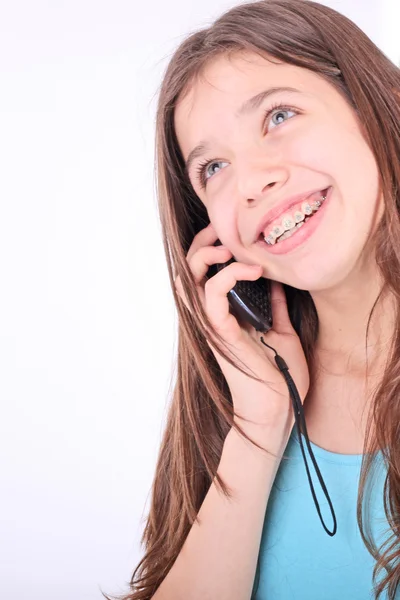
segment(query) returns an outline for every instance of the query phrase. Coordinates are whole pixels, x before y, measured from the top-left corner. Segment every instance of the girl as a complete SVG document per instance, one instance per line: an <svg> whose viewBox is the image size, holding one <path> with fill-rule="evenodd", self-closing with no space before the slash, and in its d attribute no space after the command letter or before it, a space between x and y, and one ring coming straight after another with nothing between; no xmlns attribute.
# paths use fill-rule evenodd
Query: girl
<svg viewBox="0 0 400 600"><path fill-rule="evenodd" d="M212 26L191 35L175 52L162 82L157 117L157 157L159 205L168 267L179 316L179 342L177 379L155 474L150 511L143 536L146 553L132 575L131 590L122 600L295 600L395 598L400 576L400 317L400 141L399 70L350 19L323 5L305 0L265 0L235 7L220 17ZM261 331L233 314L228 292L239 282L271 283L272 329ZM302 443L306 441L315 470L310 479ZM228 263L226 267L210 277L210 265Z"/></svg>

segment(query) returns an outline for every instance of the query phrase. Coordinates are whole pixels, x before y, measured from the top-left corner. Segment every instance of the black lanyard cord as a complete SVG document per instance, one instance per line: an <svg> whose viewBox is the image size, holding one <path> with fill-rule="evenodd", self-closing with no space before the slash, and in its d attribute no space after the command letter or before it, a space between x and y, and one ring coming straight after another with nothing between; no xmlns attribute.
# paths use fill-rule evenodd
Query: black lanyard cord
<svg viewBox="0 0 400 600"><path fill-rule="evenodd" d="M267 344L261 335L260 341L266 346L275 352L275 362L282 373L287 383L292 401L293 408L298 436L309 483L311 491L317 511L324 529L331 536L335 536L337 529L337 522L332 503L324 481L321 474L309 441L304 414L303 406L297 389L291 376L287 365L283 358L279 355L276 350ZM323 520L311 477L304 450L301 433L302 429L306 440L307 446L319 480L330 507L334 523L333 531L328 530Z"/></svg>

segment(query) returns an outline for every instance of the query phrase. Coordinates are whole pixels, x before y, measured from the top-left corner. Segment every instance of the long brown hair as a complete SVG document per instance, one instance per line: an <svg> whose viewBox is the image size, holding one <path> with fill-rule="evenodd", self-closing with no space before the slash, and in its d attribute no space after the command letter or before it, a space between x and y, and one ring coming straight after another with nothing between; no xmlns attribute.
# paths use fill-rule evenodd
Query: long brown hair
<svg viewBox="0 0 400 600"><path fill-rule="evenodd" d="M305 68L323 77L341 93L356 112L363 126L365 138L376 158L386 210L372 239L376 260L384 282L381 293L392 292L396 301L396 325L386 367L372 398L365 441L357 505L357 519L363 541L376 562L373 574L377 600L386 587L390 600L394 599L400 576L400 549L398 543L400 532L400 321L398 317L400 292L400 109L397 94L400 87L400 71L351 20L327 6L306 0L263 0L239 5L221 16L210 27L191 34L176 50L166 70L159 95L156 129L156 161L158 201L166 259L179 319L177 373L152 487L151 504L142 539L145 554L133 572L128 593L120 600L149 600L153 595L175 562L211 484L214 479L225 495L230 495L227 487L217 473L225 437L234 424L232 403L227 383L206 341L212 328L199 298L185 257L195 234L208 224L208 215L184 172L184 163L174 130L174 108L206 67L218 56L247 51ZM387 473L384 489L384 506L391 536L378 550L368 529L364 532L362 504L367 476L370 472L374 455L378 450L382 451ZM314 345L318 334L318 316L310 293L284 285L291 320L301 340L308 364L312 361ZM190 308L190 314L177 295L174 283L179 274ZM377 585L375 579L384 568L386 575ZM231 356L223 354L231 362Z"/></svg>

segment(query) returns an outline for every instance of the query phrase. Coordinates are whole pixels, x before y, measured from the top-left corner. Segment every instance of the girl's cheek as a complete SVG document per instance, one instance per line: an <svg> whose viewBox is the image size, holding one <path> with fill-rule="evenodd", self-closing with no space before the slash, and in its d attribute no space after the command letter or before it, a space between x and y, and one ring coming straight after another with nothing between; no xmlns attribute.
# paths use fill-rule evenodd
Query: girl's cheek
<svg viewBox="0 0 400 600"><path fill-rule="evenodd" d="M327 137L327 132L319 129L315 129L306 135L298 135L295 139L292 138L289 145L281 151L282 163L286 162L289 165L301 165L306 167L308 166L312 169L321 164L326 152L327 148L326 140L331 138Z"/></svg>
<svg viewBox="0 0 400 600"><path fill-rule="evenodd" d="M226 205L220 204L209 211L209 216L214 228L221 238L222 237L227 242L235 244L235 240L237 240L236 222L234 208L232 202L224 204Z"/></svg>

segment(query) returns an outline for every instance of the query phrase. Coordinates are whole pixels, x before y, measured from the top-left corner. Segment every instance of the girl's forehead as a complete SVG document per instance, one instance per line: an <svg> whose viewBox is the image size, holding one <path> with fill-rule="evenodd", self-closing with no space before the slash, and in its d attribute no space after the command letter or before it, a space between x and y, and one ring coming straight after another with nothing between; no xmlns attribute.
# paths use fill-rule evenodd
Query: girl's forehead
<svg viewBox="0 0 400 600"><path fill-rule="evenodd" d="M314 101L319 98L326 99L333 90L323 78L309 70L285 63L277 65L256 56L253 61L237 59L238 65L231 59L222 58L214 62L195 79L178 101L175 109L174 120L176 135L183 152L190 152L190 147L203 137L204 130L214 129L218 124L229 128L238 123L239 119L244 118L256 110L273 91L276 99L284 94L286 99L296 100L301 98Z"/></svg>
<svg viewBox="0 0 400 600"><path fill-rule="evenodd" d="M214 111L221 111L224 115L228 110L234 111L236 116L243 116L245 112L240 110L244 103L268 88L292 88L303 94L307 94L311 96L326 95L333 91L325 80L317 74L307 69L286 63L276 63L257 55L253 55L244 57L240 55L233 57L221 56L210 63L190 82L185 90L178 99L175 109L175 126L179 130L179 123L185 122L184 130L190 122L201 114L210 114Z"/></svg>

